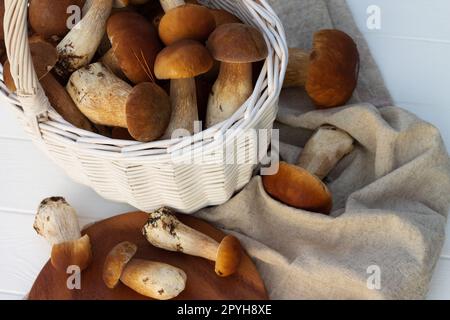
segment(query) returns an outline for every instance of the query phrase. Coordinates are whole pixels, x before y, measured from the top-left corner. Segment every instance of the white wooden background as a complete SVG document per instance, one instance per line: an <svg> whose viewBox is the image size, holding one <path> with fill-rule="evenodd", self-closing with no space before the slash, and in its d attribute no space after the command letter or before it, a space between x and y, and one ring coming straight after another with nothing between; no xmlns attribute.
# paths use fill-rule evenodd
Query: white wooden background
<svg viewBox="0 0 450 320"><path fill-rule="evenodd" d="M448 146L450 146L450 95L447 88L450 83L450 23L447 18L450 11L450 0L348 0L349 5L368 41L397 105L405 107L438 126L441 130ZM39 271L49 257L49 248L43 239L37 236L32 228L33 216L40 200L47 196L60 195L66 197L82 216L82 223L98 220L114 214L133 210L129 206L105 201L87 188L71 182L61 170L53 165L36 148L23 133L12 113L6 106L4 102L0 102L0 299L21 299L29 289ZM447 241L433 279L429 295L429 299L450 299L450 241ZM371 31L366 28L366 8L374 4L379 5L382 10L382 30ZM447 228L450 235L450 224Z"/></svg>

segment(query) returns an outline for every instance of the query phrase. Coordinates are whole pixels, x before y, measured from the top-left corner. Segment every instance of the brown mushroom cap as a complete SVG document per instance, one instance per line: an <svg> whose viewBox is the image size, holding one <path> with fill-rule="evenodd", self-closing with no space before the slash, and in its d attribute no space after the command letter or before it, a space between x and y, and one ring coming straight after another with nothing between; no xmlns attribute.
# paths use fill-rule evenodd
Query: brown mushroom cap
<svg viewBox="0 0 450 320"><path fill-rule="evenodd" d="M122 275L123 271L128 263L134 256L138 249L136 245L130 242L126 241L115 246L109 253L105 260L103 271L103 278L104 282L108 288L112 289L116 287L119 282Z"/></svg>
<svg viewBox="0 0 450 320"><path fill-rule="evenodd" d="M279 170L277 174L270 176L263 176L263 182L266 192L276 199L292 207L319 213L329 214L332 208L332 196L326 185L318 178L300 167L281 162Z"/></svg>
<svg viewBox="0 0 450 320"><path fill-rule="evenodd" d="M207 44L210 51L215 60L228 63L252 63L266 59L268 55L268 49L265 41L260 31L253 27L239 23L235 23L231 24L225 24L218 27L210 36Z"/></svg>
<svg viewBox="0 0 450 320"><path fill-rule="evenodd" d="M219 9L210 9L210 11L214 18L216 23L216 27L220 26L224 24L237 23L241 23L241 21L235 16L229 12L225 10Z"/></svg>
<svg viewBox="0 0 450 320"><path fill-rule="evenodd" d="M166 92L160 87L153 83L146 82L135 86L128 97L126 105L127 123L129 132L134 139L143 142L153 141L161 137L164 133L169 124L171 116L171 108L170 99Z"/></svg>
<svg viewBox="0 0 450 320"><path fill-rule="evenodd" d="M242 249L241 245L239 241L236 237L229 235L222 240L219 246L216 260L215 269L216 274L222 277L226 277L231 275L235 273L240 265L242 254Z"/></svg>
<svg viewBox="0 0 450 320"><path fill-rule="evenodd" d="M153 25L142 16L137 13L128 11L113 14L109 19L107 23L107 33L112 45L112 49L120 67L130 81L136 84L154 80L153 72L153 68L156 57L161 48L161 44L158 38L156 30Z"/></svg>
<svg viewBox="0 0 450 320"><path fill-rule="evenodd" d="M57 52L56 48L54 47L48 42L38 36L33 36L29 38L29 45L34 67L39 80L42 80L51 70L55 65L58 59ZM9 61L6 61L4 67L4 81L7 87L11 92L15 92L17 89L11 74L10 65Z"/></svg>
<svg viewBox="0 0 450 320"><path fill-rule="evenodd" d="M30 0L29 8L28 10L29 22L33 30L38 34L46 38L49 38L54 36L63 37L69 30L67 27L67 21L72 14L67 12L68 7L74 5L82 8L86 0L60 0L56 1L52 0Z"/></svg>
<svg viewBox="0 0 450 320"><path fill-rule="evenodd" d="M158 79L180 79L193 78L210 70L213 65L213 60L207 49L199 42L191 40L182 40L162 50L157 57L155 64L155 74Z"/></svg>
<svg viewBox="0 0 450 320"><path fill-rule="evenodd" d="M314 35L314 47L310 57L310 61L306 85L306 90L316 106L320 108L329 108L344 105L351 97L357 85L360 61L358 49L356 44L350 36L343 32L338 30L321 30Z"/></svg>
<svg viewBox="0 0 450 320"><path fill-rule="evenodd" d="M47 75L55 65L58 59L57 49L50 43L46 41L42 38L38 36L33 36L29 38L30 51L33 60L33 64L38 77L40 79Z"/></svg>
<svg viewBox="0 0 450 320"><path fill-rule="evenodd" d="M81 270L85 270L89 265L92 259L92 254L90 240L89 236L85 235L79 239L58 244L53 245L51 253L51 263L56 270L63 272L67 272L67 268L70 266L78 266Z"/></svg>
<svg viewBox="0 0 450 320"><path fill-rule="evenodd" d="M171 45L178 41L188 39L202 42L206 41L208 37L215 28L216 24L215 20L209 9L199 5L188 4L174 8L166 13L162 18L159 25L159 34L162 41L167 45Z"/></svg>

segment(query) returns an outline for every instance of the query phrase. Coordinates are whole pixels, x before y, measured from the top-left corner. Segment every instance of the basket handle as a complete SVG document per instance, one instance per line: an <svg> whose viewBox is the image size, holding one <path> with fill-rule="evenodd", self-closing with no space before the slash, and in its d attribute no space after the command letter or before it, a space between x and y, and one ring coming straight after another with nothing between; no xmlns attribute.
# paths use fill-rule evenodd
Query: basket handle
<svg viewBox="0 0 450 320"><path fill-rule="evenodd" d="M20 0L5 0L4 31L5 43L7 54L10 64L10 72L17 89L16 93L19 101L23 109L26 120L33 131L40 137L39 122L47 120L50 104L39 81L38 77L35 71L28 42L28 26L27 19L28 1Z"/></svg>

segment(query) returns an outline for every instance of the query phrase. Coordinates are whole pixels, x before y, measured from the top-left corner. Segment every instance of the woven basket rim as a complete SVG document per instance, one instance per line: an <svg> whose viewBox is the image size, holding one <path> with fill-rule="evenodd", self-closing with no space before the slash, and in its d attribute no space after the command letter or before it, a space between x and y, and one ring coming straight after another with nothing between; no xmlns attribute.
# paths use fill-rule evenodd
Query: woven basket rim
<svg viewBox="0 0 450 320"><path fill-rule="evenodd" d="M141 160L146 157L153 158L170 154L170 150L179 150L182 146L189 147L194 143L202 143L206 145L220 147L218 136L223 136L226 130L244 129L244 130L253 128L253 124L258 120L267 108L276 103L279 96L287 65L288 54L286 40L281 22L265 0L240 0L240 2L227 0L200 0L199 2L209 7L224 9L233 12L246 23L256 26L264 34L266 41L273 56L266 59L251 96L248 101L241 106L231 118L219 124L190 136L179 139L160 140L151 142L144 142L115 139L77 128L65 120L52 108L48 109L48 118L37 123L40 131L44 131L59 136L64 142L71 143L74 148L80 148L86 153L92 153L92 155L99 155L99 151L106 157L112 157L116 159L125 158L131 162L135 158ZM230 9L230 6L236 6L241 4L249 6L255 10L260 9L259 13L274 19L272 32L278 36L270 40L267 33L257 21L250 20ZM27 127L27 117L19 97L14 93L9 92L5 85L3 80L0 80L0 93L13 107L20 117L25 121L24 126ZM254 113L254 104L260 101L265 90L268 90L268 79L271 66L271 59L279 64L278 71L273 77L278 77L277 81L271 80L275 85L262 102L261 106ZM153 149L167 151L154 154L140 155L138 152ZM276 41L280 47L274 50L272 41ZM38 138L35 133L29 132L34 139ZM258 84L264 89L257 92ZM3 65L0 70L3 76ZM109 150L106 146L112 146ZM277 49L280 53L277 56Z"/></svg>

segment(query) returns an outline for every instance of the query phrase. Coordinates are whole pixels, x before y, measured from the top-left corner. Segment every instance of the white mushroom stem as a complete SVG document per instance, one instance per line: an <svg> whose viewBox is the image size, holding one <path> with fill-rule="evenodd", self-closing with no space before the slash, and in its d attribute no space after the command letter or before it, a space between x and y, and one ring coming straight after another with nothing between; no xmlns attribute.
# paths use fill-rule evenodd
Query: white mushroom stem
<svg viewBox="0 0 450 320"><path fill-rule="evenodd" d="M66 88L69 94L82 113L94 123L109 126L127 128L126 103L132 89L130 85L117 77L101 63L95 63L74 72L70 78Z"/></svg>
<svg viewBox="0 0 450 320"><path fill-rule="evenodd" d="M120 278L121 282L135 291L145 296L160 300L168 300L176 297L183 291L184 291L187 279L186 273L180 269L167 264L156 262L137 259L133 259L126 266Z"/></svg>
<svg viewBox="0 0 450 320"><path fill-rule="evenodd" d="M76 212L66 201L64 198L58 197L54 197L43 200L38 209L35 219L34 226L33 226L37 233L46 239L52 246L63 243L80 239L81 237L80 228Z"/></svg>
<svg viewBox="0 0 450 320"><path fill-rule="evenodd" d="M218 78L214 85L209 98L206 125L208 128L226 120L232 116L246 101L251 95L253 91L252 64L250 63L223 63L222 61Z"/></svg>
<svg viewBox="0 0 450 320"><path fill-rule="evenodd" d="M307 143L298 160L297 165L305 169L323 180L338 163L341 159L353 151L354 147L354 139L347 133L333 126L323 126L317 130L317 131Z"/></svg>
<svg viewBox="0 0 450 320"><path fill-rule="evenodd" d="M182 223L171 213L169 209L163 208L152 213L148 222L143 229L143 233L149 242L156 247L175 252L181 252L190 255L204 258L211 261L216 261L219 247L219 243L210 237L195 230Z"/></svg>
<svg viewBox="0 0 450 320"><path fill-rule="evenodd" d="M106 52L100 60L103 64L106 67L115 75L121 79L125 81L127 80L126 76L122 70L120 66L116 56L113 49L111 48Z"/></svg>
<svg viewBox="0 0 450 320"><path fill-rule="evenodd" d="M185 1L183 0L160 0L161 5L164 11L165 12L171 11L170 10L180 6L185 5Z"/></svg>
<svg viewBox="0 0 450 320"><path fill-rule="evenodd" d="M112 10L113 0L95 0L91 5L85 16L81 20L66 36L58 45L57 48L59 55L59 62L55 69L61 77L66 78L73 72L90 63L102 39L106 29L106 23Z"/></svg>
<svg viewBox="0 0 450 320"><path fill-rule="evenodd" d="M130 0L113 0L113 8L124 8L128 6L130 4ZM96 0L86 0L86 1L82 9L82 16L84 17L92 6L92 5ZM140 4L138 3L134 3L137 1L131 1L132 4ZM140 1L142 2L141 4L146 2L148 1Z"/></svg>
<svg viewBox="0 0 450 320"><path fill-rule="evenodd" d="M194 123L199 120L198 112L196 90L196 83L194 78L189 78L185 79L177 79L171 80L171 95L170 93L172 108L172 114L170 123L163 138L170 139L172 135L176 130L181 129L187 130L190 134L194 134Z"/></svg>
<svg viewBox="0 0 450 320"><path fill-rule="evenodd" d="M96 0L86 0L84 5L82 9L82 17L86 16L87 12L88 12L92 5Z"/></svg>

